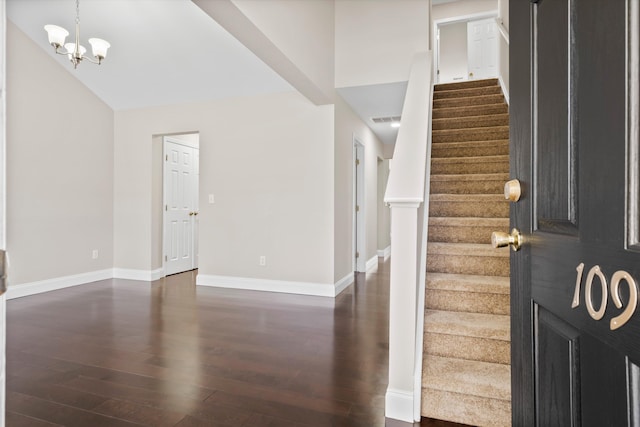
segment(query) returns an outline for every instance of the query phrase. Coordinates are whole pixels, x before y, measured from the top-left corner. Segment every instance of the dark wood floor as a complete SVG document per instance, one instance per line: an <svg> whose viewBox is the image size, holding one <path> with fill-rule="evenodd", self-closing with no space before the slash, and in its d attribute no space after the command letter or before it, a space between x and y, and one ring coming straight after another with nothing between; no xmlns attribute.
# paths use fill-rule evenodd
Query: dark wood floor
<svg viewBox="0 0 640 427"><path fill-rule="evenodd" d="M355 284L335 299L328 298L195 287L193 271L149 283L120 280L112 280L8 301L7 376L7 426L227 426L278 427L329 426L369 427L384 426L384 395L387 383L389 266L386 262L375 273L359 274ZM452 427L456 425L423 419L421 426ZM409 425L389 422L389 426Z"/></svg>

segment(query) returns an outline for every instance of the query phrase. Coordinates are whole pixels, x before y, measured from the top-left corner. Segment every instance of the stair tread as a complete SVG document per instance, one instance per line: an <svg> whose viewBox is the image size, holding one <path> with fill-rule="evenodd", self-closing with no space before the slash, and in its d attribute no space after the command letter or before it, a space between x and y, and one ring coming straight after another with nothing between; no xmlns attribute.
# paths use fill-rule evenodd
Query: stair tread
<svg viewBox="0 0 640 427"><path fill-rule="evenodd" d="M510 317L506 315L444 311L426 309L425 314L425 332L481 338L491 339L503 341L510 341Z"/></svg>
<svg viewBox="0 0 640 427"><path fill-rule="evenodd" d="M431 181L474 181L497 180L502 180L506 181L509 177L509 173L506 172L502 173L489 173L467 174L437 174L431 175Z"/></svg>
<svg viewBox="0 0 640 427"><path fill-rule="evenodd" d="M426 278L426 288L431 289L454 291L459 291L469 293L491 293L507 295L510 294L510 281L509 277L497 276L488 276L461 274L428 272Z"/></svg>
<svg viewBox="0 0 640 427"><path fill-rule="evenodd" d="M494 78L489 79L483 79L460 81L458 82L442 83L434 85L434 91L448 90L456 88L469 88L473 87L494 86L498 86L499 84L498 79Z"/></svg>
<svg viewBox="0 0 640 427"><path fill-rule="evenodd" d="M481 116L491 114L508 113L508 105L503 102L499 103L480 105L459 106L447 107L438 107L432 109L432 114L434 119L441 119L457 117L464 117Z"/></svg>
<svg viewBox="0 0 640 427"><path fill-rule="evenodd" d="M429 219L428 226L476 227L494 227L498 228L509 227L509 218L488 218L466 217L433 217Z"/></svg>
<svg viewBox="0 0 640 427"><path fill-rule="evenodd" d="M497 194L430 194L430 201L441 202L489 202L495 201L508 203L504 200L504 195L496 193Z"/></svg>
<svg viewBox="0 0 640 427"><path fill-rule="evenodd" d="M428 242L427 247L427 254L454 255L476 256L495 257L503 257L508 258L510 255L509 248L507 247L495 249L490 244L470 243L455 243L433 242Z"/></svg>
<svg viewBox="0 0 640 427"><path fill-rule="evenodd" d="M442 157L432 158L432 163L434 162L442 164L443 163L476 163L480 162L484 163L491 162L500 162L509 161L509 155L493 155L489 156L476 156L454 157Z"/></svg>
<svg viewBox="0 0 640 427"><path fill-rule="evenodd" d="M452 129L438 129L432 130L432 133L440 135L448 134L461 133L476 133L493 131L504 130L508 130L510 126L506 125L496 125L498 126L475 127L466 128L458 129L460 128Z"/></svg>
<svg viewBox="0 0 640 427"><path fill-rule="evenodd" d="M508 125L509 115L508 113L496 113L492 114L488 114L472 116L456 117L436 118L432 119L432 129L437 130L445 130L447 125L454 125L448 128L451 129L464 129L484 127L506 126ZM490 124L477 126L477 123L488 122L500 123L498 124ZM506 119L507 125L501 124L505 121Z"/></svg>
<svg viewBox="0 0 640 427"><path fill-rule="evenodd" d="M510 366L503 364L448 358L432 355L425 355L423 362L423 387L433 389L475 396L509 401L511 397L511 384Z"/></svg>
<svg viewBox="0 0 640 427"><path fill-rule="evenodd" d="M472 96L457 98L450 98L434 99L434 109L441 108L459 107L466 106L488 105L503 104L505 103L504 96L501 94L495 94Z"/></svg>
<svg viewBox="0 0 640 427"><path fill-rule="evenodd" d="M502 95L502 91L499 85L486 85L484 86L471 87L459 88L445 88L438 90L434 90L434 99L455 98L463 98L480 95L498 94Z"/></svg>

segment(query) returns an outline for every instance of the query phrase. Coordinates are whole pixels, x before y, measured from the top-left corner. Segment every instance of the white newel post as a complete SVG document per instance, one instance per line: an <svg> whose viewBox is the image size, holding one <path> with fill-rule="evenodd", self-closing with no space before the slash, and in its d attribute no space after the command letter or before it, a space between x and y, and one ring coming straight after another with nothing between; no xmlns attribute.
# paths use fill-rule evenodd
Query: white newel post
<svg viewBox="0 0 640 427"><path fill-rule="evenodd" d="M392 223L391 228L391 247L389 335L389 383L385 399L386 417L413 423L413 416L415 393L415 355L417 262L416 254L417 246L417 239L418 209L421 203L413 202L390 202Z"/></svg>
<svg viewBox="0 0 640 427"><path fill-rule="evenodd" d="M391 209L391 255L389 331L389 381L385 399L385 417L412 423L420 419L422 344L422 324L423 298L418 299L424 285L424 277L420 277L420 271L424 271L426 236L425 212L428 202L428 187L426 177L429 170L432 90L432 57L430 52L416 54L411 69L402 112L401 126L396 141L385 198Z"/></svg>

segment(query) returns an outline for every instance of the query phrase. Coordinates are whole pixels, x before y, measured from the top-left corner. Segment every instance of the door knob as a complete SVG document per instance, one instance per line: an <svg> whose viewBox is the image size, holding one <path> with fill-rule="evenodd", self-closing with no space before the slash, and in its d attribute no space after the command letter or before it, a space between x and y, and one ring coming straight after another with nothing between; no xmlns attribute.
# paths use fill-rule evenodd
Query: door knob
<svg viewBox="0 0 640 427"><path fill-rule="evenodd" d="M196 213L193 212L189 212L189 216L192 216Z"/></svg>
<svg viewBox="0 0 640 427"><path fill-rule="evenodd" d="M519 180L513 179L514 180L507 181L504 186L504 195L505 199L512 202L516 202L520 199L521 195L521 186Z"/></svg>
<svg viewBox="0 0 640 427"><path fill-rule="evenodd" d="M523 243L523 239L522 236L518 230L514 228L511 232L511 235L503 232L493 232L491 236L491 243L494 248L498 248L505 247L510 245L514 251L518 251Z"/></svg>

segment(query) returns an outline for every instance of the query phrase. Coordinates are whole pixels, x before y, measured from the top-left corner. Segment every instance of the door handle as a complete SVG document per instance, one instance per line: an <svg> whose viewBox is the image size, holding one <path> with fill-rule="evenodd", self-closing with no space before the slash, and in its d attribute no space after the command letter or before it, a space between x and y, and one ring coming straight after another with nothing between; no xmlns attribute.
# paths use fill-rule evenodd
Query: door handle
<svg viewBox="0 0 640 427"><path fill-rule="evenodd" d="M193 212L189 212L189 216L192 216L196 214Z"/></svg>
<svg viewBox="0 0 640 427"><path fill-rule="evenodd" d="M504 186L504 195L505 199L510 201L515 202L519 201L521 194L521 186L519 180L513 179L514 180L507 181Z"/></svg>
<svg viewBox="0 0 640 427"><path fill-rule="evenodd" d="M493 232L491 236L491 243L494 248L499 248L509 246L511 246L514 251L518 251L521 247L523 242L523 238L521 234L518 230L514 228L511 232L511 235L503 232Z"/></svg>

